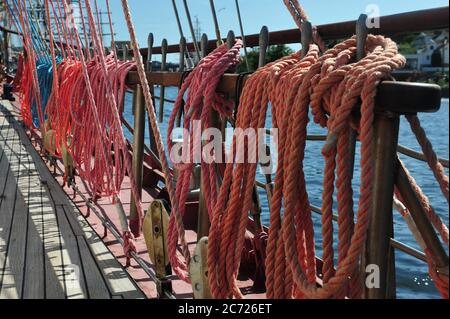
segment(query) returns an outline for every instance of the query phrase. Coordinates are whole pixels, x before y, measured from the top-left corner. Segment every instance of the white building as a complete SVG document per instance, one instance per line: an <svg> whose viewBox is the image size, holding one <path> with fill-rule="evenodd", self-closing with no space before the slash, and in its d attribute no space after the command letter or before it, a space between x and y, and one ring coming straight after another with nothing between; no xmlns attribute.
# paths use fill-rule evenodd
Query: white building
<svg viewBox="0 0 450 319"><path fill-rule="evenodd" d="M431 72L442 71L449 72L449 37L448 30L441 32L439 35L435 36L423 33L421 33L412 45L417 50L417 54L405 54L407 61L406 69ZM436 65L436 60L434 61L433 55L435 55L439 54L441 62L440 65Z"/></svg>

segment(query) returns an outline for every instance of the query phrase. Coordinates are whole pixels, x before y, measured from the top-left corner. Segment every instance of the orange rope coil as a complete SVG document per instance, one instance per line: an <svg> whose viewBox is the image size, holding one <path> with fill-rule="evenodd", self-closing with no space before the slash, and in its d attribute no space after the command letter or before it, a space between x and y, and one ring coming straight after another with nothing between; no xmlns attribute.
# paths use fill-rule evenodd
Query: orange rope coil
<svg viewBox="0 0 450 319"><path fill-rule="evenodd" d="M356 38L350 38L327 51L319 58L319 48L314 44L305 58L301 59L295 54L260 69L250 79L244 88L238 113L237 126L242 129L264 127L268 101L273 103L273 126L279 129L280 135L278 145L279 159L271 208L271 224L267 251L266 270L268 297L283 298L302 296L309 298L342 298L346 296L360 297L362 292L358 267L367 230L371 207L373 172L372 157L374 102L377 85L395 69L402 67L406 60L398 53L396 44L388 37L368 35L366 48L367 57L358 62L353 62L356 54ZM236 284L237 272L245 234L247 216L252 204L251 192L255 178L256 164L247 162L228 164L211 226L208 262L211 291L216 298L225 298L232 295L238 298L243 297ZM304 173L302 165L306 142L309 104L312 110L315 122L329 129L329 137L323 151L326 162L324 182L322 227L324 259L323 274L323 288L316 288L314 233ZM353 224L353 207L349 157L349 135L351 127L355 127L359 132L361 143L361 185L357 223ZM335 171L337 188L339 219L339 256L336 271L334 265L332 211ZM351 113L361 99L361 120L351 118ZM246 147L251 150L256 146L247 143Z"/></svg>

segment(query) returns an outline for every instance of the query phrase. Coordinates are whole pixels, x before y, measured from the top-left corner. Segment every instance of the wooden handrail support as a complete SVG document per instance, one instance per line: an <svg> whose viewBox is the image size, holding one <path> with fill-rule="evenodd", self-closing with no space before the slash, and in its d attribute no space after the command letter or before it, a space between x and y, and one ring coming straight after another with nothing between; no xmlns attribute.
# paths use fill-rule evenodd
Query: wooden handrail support
<svg viewBox="0 0 450 319"><path fill-rule="evenodd" d="M422 112L435 112L439 110L441 102L441 89L438 85L406 82L384 81L379 85L376 100L379 111L388 111L401 114L412 114ZM167 87L179 87L183 74L182 72L152 72L146 74L150 85L161 85ZM225 74L222 78L218 86L218 92L225 94L230 98L235 98L237 92L242 91L237 87L239 75L235 74ZM137 72L132 72L128 73L127 84L132 87L140 83ZM243 87L251 75L245 75L243 81L240 82Z"/></svg>

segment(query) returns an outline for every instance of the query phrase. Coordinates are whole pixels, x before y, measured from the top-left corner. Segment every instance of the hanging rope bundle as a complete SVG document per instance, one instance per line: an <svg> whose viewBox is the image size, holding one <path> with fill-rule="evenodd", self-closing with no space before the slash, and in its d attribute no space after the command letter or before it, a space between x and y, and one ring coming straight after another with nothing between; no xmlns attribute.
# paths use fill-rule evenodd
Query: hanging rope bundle
<svg viewBox="0 0 450 319"><path fill-rule="evenodd" d="M24 101L24 105L20 108L24 115L24 121L27 126L43 127L45 119L44 112L49 93L47 89L48 82L48 66L52 64L47 53L47 48L45 43L39 35L38 26L27 10L25 1L21 0L11 0L13 1L2 0L8 13L14 22L18 31L23 35L24 48L26 53L27 60L24 69L24 78L20 85L21 91L19 92L20 100ZM45 90L41 96L41 89ZM40 74L42 79L38 78Z"/></svg>
<svg viewBox="0 0 450 319"><path fill-rule="evenodd" d="M123 75L134 67L133 63L122 63L116 68L116 60L111 54L106 60L108 67L108 79L103 75L101 65L95 60L91 60L87 67L90 81L88 84L79 80L72 85L71 104L71 113L73 117L73 141L74 159L77 164L79 175L88 183L94 195L100 197L108 197L117 195L126 173L125 158L129 156L120 141L122 132L118 128L117 122L111 109L112 107L108 100L103 97L107 95L107 82L112 83L115 88L116 96L120 109L123 109L124 97L126 87L124 83ZM90 101L87 91L86 86L91 86L95 101ZM113 151L111 155L103 157L99 149L104 147L106 154L110 154L109 150ZM116 77L116 71L122 74L122 79ZM95 114L98 113L98 123ZM91 111L95 108L95 112Z"/></svg>
<svg viewBox="0 0 450 319"><path fill-rule="evenodd" d="M284 3L289 12L290 13L299 29L302 30L302 22L307 21L309 21L308 17L305 11L301 5L299 4L298 0L283 0ZM326 51L326 45L325 43L320 36L318 32L317 27L313 26L313 38L314 42L318 45L322 53Z"/></svg>
<svg viewBox="0 0 450 319"><path fill-rule="evenodd" d="M280 72L269 86L276 89L270 94L267 88L267 79L281 69L277 64L269 65L255 73L245 87L239 108L238 127L242 129L263 127L268 101L273 103L274 125L281 133L278 146L280 155L271 207L271 231L269 235L266 271L268 295L283 298L292 297L294 292L299 292L306 297L315 298L343 297L349 294L347 288L352 280L353 289L349 296L358 296L361 291L356 283L359 260L365 238L371 206L373 168L370 160L372 156L374 99L378 83L395 69L403 66L404 58L398 55L395 43L384 37L369 36L367 40L367 57L359 62L352 62L356 53L356 39L352 38L327 51L315 62L318 55L317 47L313 46L305 60L313 65L284 70L286 74ZM211 287L214 297L225 298L232 293L236 297L242 297L235 282L245 233L247 216L251 206L251 191L255 176L256 164L247 162L243 164L232 163L227 166L224 179L211 228L208 262ZM316 289L316 276L314 238L310 207L302 164L304 156L308 118L308 106L310 102L315 122L329 129L329 137L323 151L326 161L323 198L323 227L324 273L323 288ZM361 178L361 192L357 223L353 226L352 193L349 160L349 130L353 125L358 129L362 143ZM339 224L339 260L336 272L334 272L332 209L334 186L334 175L337 168ZM356 122L350 115L360 98L362 102L360 123ZM255 145L248 145L249 152L254 151ZM280 214L283 205L284 215L282 221ZM291 62L289 58L278 63ZM286 92L292 94L286 98Z"/></svg>
<svg viewBox="0 0 450 319"><path fill-rule="evenodd" d="M95 58L87 62L84 57L81 40L72 17L71 22L78 48L84 81L78 83L78 95L73 102L73 113L78 118L74 118L73 139L74 158L80 176L88 182L95 196L108 196L116 207L120 219L124 244L124 249L128 265L132 252L136 251L132 240L133 236L129 228L128 221L120 200L119 194L125 173L129 175L132 193L135 199L140 222L142 219L142 212L140 195L137 189L131 166L131 161L127 143L123 131L119 112L123 107L124 96L126 88L124 84L126 75L135 66L129 62L122 63L118 62L114 52L109 56L105 58L103 46L98 33L90 1L86 0L85 4L89 25L95 45ZM137 235L141 234L139 221L133 231ZM68 4L64 1L65 9Z"/></svg>
<svg viewBox="0 0 450 319"><path fill-rule="evenodd" d="M94 57L88 53L86 58L81 40L67 1L56 2L45 0L45 11L47 20L54 18L56 28L52 28L48 23L49 45L43 39L39 24L32 18L25 0L3 0L18 29L24 36L24 44L26 55L20 89L24 122L31 128L33 126L41 128L43 138L49 138L51 143L44 143L47 150L54 156L62 157L63 161L69 159L80 175L87 183L95 197L108 196L116 206L123 231L124 248L128 261L134 249L131 231L118 195L126 173L130 176L132 192L136 199L140 219L134 223L133 233L139 236L142 213L140 197L132 174L129 150L123 133L119 112L123 111L126 88L125 82L126 76L136 66L130 61L122 62L118 61L114 52L106 58L103 48L103 44L98 34L98 27L91 8L90 1L85 1L85 10L79 2L81 14L84 21L83 9L87 12L89 29L94 41ZM86 27L83 23L83 32L88 44ZM54 33L55 31L59 46L55 42Z"/></svg>
<svg viewBox="0 0 450 319"><path fill-rule="evenodd" d="M36 104L43 104L39 106L45 110L47 101L51 92L51 73L49 70L51 67L51 61L49 57L49 48L42 36L42 31L40 25L27 9L27 3L23 0L15 0L11 1L3 0L8 12L15 23L17 28L24 36L25 47L27 54L28 62L33 69L34 66L34 77L38 79L38 81L42 95L42 103L36 101L30 102L34 124L37 128L40 124L40 116L38 113ZM31 61L31 57L35 58Z"/></svg>
<svg viewBox="0 0 450 319"><path fill-rule="evenodd" d="M31 106L33 99L34 94L33 85L33 77L32 73L33 71L31 67L30 63L23 63L23 68L18 89L18 93L20 104L22 120L27 127L32 127L33 121L31 115Z"/></svg>
<svg viewBox="0 0 450 319"><path fill-rule="evenodd" d="M372 158L374 103L377 86L382 79L387 78L392 71L402 66L405 61L398 53L396 44L392 40L379 36L368 36L366 47L367 56L359 62L351 63L356 53L356 42L354 38L345 41L331 50L327 51L311 69L311 81L301 88L301 92L311 92L309 96L303 98L298 109L304 109L310 101L315 122L329 129L328 139L323 151L325 162L324 186L322 211L324 268L323 289L317 289L314 284L308 283L301 269L296 263L298 259L297 251L290 246L297 241L298 231L291 234L292 228L289 224L295 220L295 208L299 203L298 198L307 198L303 173L292 173L295 161L303 161L302 157L306 126L294 127L291 135L288 162L286 166L284 197L285 197L285 214L282 229L286 255L297 287L306 297L321 298L352 296L359 297L362 289L358 283L359 261L365 240L369 217L371 212L373 171ZM353 225L353 207L349 153L350 130L353 125L358 131L361 142L361 173L359 205L356 224ZM339 227L338 265L334 272L332 208L335 170L336 175ZM359 122L351 117L351 112L361 98L361 118ZM309 235L305 233L305 240L310 241ZM298 190L298 178L301 184ZM346 291L350 284L351 291Z"/></svg>
<svg viewBox="0 0 450 319"><path fill-rule="evenodd" d="M242 252L249 211L253 203L252 195L257 163L249 163L247 158L242 164L242 158L240 162L227 165L211 225L208 250L208 262L210 287L214 298L226 298L231 294L238 298L243 298L236 284L237 273ZM300 73L306 71L317 58L318 51L315 46L302 62L298 53L259 69L248 81L244 88L239 106L236 127L244 131L249 128L258 129L265 126L266 113L268 102L272 102L274 109L273 115L274 121L277 121L278 113L275 106L282 102L274 91L278 84L285 83L282 77L283 72L289 73L295 69ZM254 153L256 149L248 140L245 144L245 155ZM234 136L232 150L236 149L238 140L242 141L240 136ZM267 261L272 257L267 256Z"/></svg>
<svg viewBox="0 0 450 319"><path fill-rule="evenodd" d="M78 61L71 59L66 59L58 65L58 94L55 89L47 106L47 110L49 125L55 132L56 144L56 152L54 156L61 155L61 147L71 148L68 139L72 134L72 121L73 115L71 111L72 102L75 92L74 90L75 84L81 77L81 66Z"/></svg>
<svg viewBox="0 0 450 319"><path fill-rule="evenodd" d="M177 209L182 217L185 212L186 202L194 167L195 154L203 155L201 161L202 179L204 196L210 218L212 218L212 212L217 196L217 176L215 168L216 160L213 155L205 152L201 142L195 135L195 121L201 121L201 131L212 128L213 124L211 119L213 110L217 112L223 120L232 116L234 103L215 92L222 76L226 71L236 67L240 60L239 53L242 46L242 41L238 40L229 51L226 44L220 46L209 55L200 61L198 65L189 75L184 82L179 93L169 120L168 131L168 148L171 155L173 148L172 134L177 116L181 110L185 93L188 92L187 99L184 105L184 129L189 132L189 136L184 136L183 149L190 151L185 155L182 163L178 163L172 159L175 168L179 173L176 189L176 202L172 204L172 209ZM168 230L169 246L169 254L171 263L178 275L188 281L188 262L179 260L176 249L179 235L176 229L174 215L172 214ZM208 160L204 161L203 156L208 156ZM211 141L207 140L205 145ZM221 162L221 158L217 162Z"/></svg>

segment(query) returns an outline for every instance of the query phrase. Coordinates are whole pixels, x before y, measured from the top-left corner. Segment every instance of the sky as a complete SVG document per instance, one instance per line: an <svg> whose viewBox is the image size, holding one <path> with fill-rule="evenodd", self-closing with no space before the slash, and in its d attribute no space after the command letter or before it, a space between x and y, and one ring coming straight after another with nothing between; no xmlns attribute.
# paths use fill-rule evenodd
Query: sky
<svg viewBox="0 0 450 319"><path fill-rule="evenodd" d="M449 5L448 0L394 0L342 0L338 1L324 0L304 0L300 1L313 24L317 25L350 20L356 20L361 13L365 13L368 5L375 4L379 7L381 16L404 12L440 7ZM155 46L159 46L164 37L171 44L179 43L180 36L176 22L171 0L128 0L133 20L141 47L147 47L147 38L149 31L155 35ZM296 27L282 0L239 0L245 34L251 34L258 33L264 24L272 31L295 28ZM236 10L235 0L214 0L222 36L225 37L229 30L233 30L239 37L240 33ZM215 38L214 26L210 8L209 0L187 0L192 18L198 17L202 33L206 33L211 40ZM129 40L129 35L124 19L120 0L110 0L113 21L117 40ZM184 9L183 0L176 0L177 5L186 38L191 39L187 20ZM105 0L98 0L100 6L106 9Z"/></svg>

